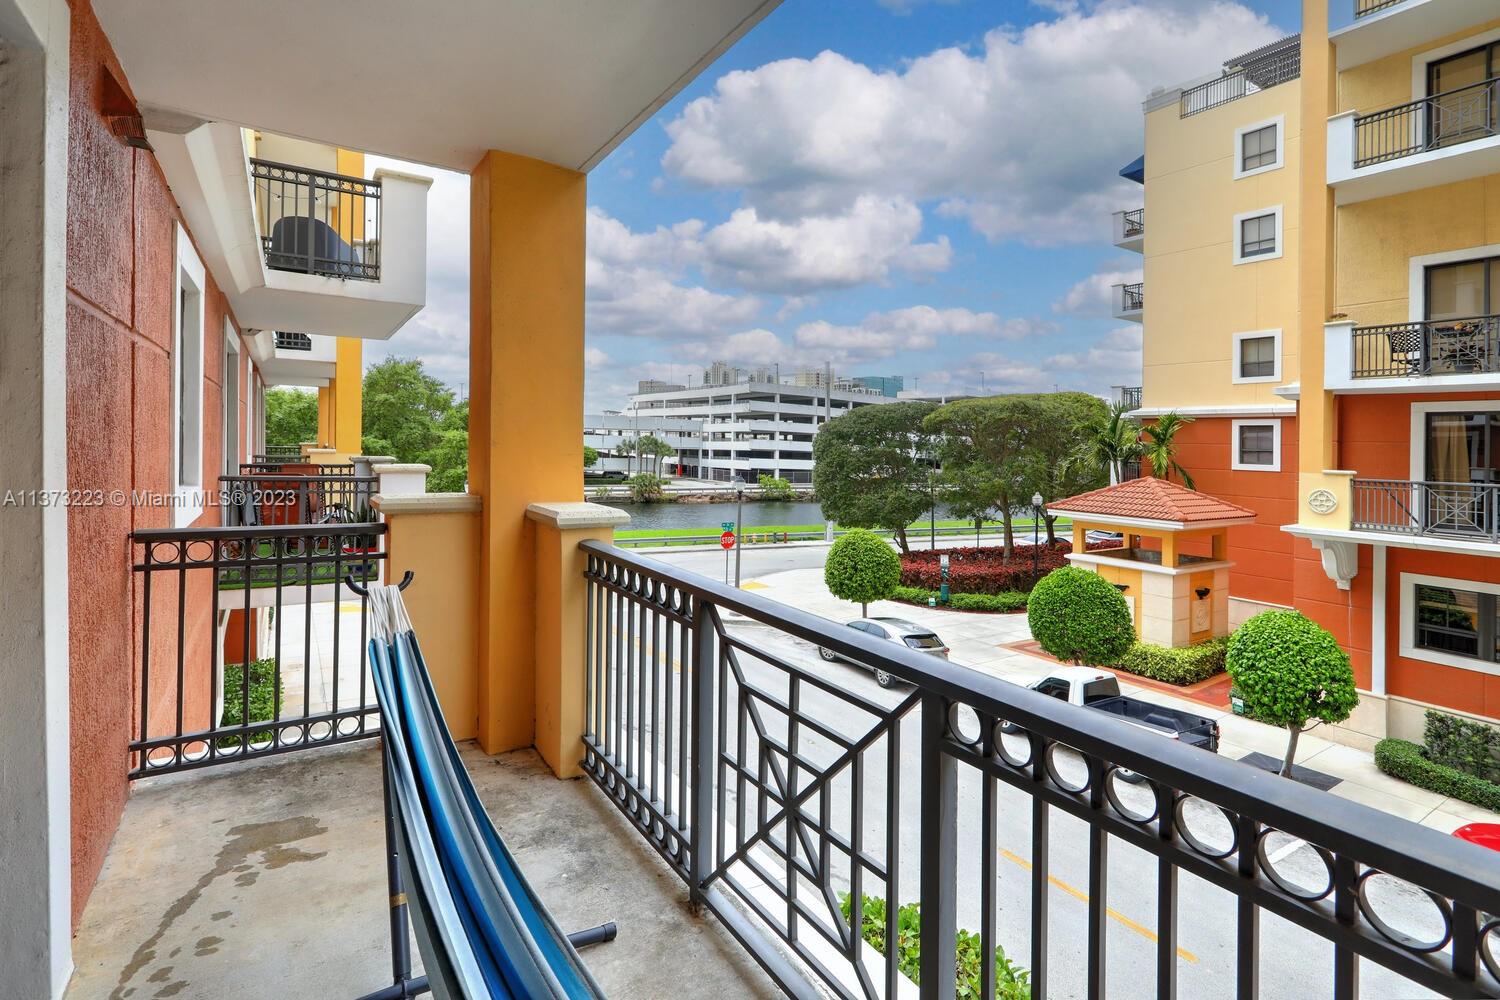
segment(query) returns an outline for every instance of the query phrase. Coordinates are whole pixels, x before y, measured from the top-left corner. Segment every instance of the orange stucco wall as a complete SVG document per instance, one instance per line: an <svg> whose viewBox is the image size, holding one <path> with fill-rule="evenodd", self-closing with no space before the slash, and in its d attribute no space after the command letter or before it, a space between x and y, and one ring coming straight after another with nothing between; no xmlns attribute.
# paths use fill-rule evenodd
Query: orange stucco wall
<svg viewBox="0 0 1500 1000"><path fill-rule="evenodd" d="M67 426L69 487L76 490L171 491L172 308L178 208L151 152L128 147L113 135L97 109L104 71L129 85L86 0L72 3L67 253ZM127 798L127 742L139 724L139 668L142 594L132 571L132 529L170 526L171 510L126 503L69 508L70 696L74 921L86 904ZM213 487L222 468L223 331L228 304L210 275L205 301L202 483ZM186 598L204 609L186 644L187 663L206 661L210 647L208 574L198 574ZM175 613L163 588L153 593L153 650L175 659ZM148 696L155 719L170 720L175 693L171 671L156 671ZM188 723L208 721L208 674L202 670L188 688ZM209 507L198 523L218 523L218 509Z"/></svg>

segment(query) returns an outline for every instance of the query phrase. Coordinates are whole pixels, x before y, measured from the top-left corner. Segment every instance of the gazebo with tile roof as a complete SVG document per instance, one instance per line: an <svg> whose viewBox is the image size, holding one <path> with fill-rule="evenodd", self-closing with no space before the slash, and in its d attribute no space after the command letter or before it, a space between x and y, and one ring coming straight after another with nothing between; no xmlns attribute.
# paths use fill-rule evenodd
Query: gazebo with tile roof
<svg viewBox="0 0 1500 1000"><path fill-rule="evenodd" d="M1228 632L1228 529L1255 520L1252 510L1157 477L1130 480L1048 504L1047 513L1069 518L1073 526L1073 551L1068 557L1073 564L1098 572L1118 588L1130 606L1140 640L1164 646L1188 646ZM1085 538L1091 529L1122 533L1120 547L1085 551Z"/></svg>

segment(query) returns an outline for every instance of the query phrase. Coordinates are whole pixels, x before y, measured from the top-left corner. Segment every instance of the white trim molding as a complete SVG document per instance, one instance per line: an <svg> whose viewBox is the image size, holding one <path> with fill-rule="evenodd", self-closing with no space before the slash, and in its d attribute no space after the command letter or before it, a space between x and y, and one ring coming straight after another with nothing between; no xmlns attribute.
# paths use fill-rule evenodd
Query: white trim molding
<svg viewBox="0 0 1500 1000"><path fill-rule="evenodd" d="M1284 254L1285 246L1283 221L1283 206L1279 204L1237 214L1233 218L1232 247L1232 264L1237 265L1280 259ZM1244 256L1242 250L1242 222L1267 215L1274 216L1275 248L1273 252Z"/></svg>
<svg viewBox="0 0 1500 1000"><path fill-rule="evenodd" d="M1295 403L1273 403L1269 404L1251 404L1232 406L1198 406L1142 408L1131 412L1131 417L1151 419L1170 413L1196 417L1259 417L1263 418L1296 416L1297 408Z"/></svg>
<svg viewBox="0 0 1500 1000"><path fill-rule="evenodd" d="M1065 554L1065 559L1073 563L1091 566L1103 565L1168 576L1189 576L1201 572L1232 568L1236 564L1232 561L1221 560L1191 563L1174 567L1109 556L1109 550L1096 550L1076 554L1072 553Z"/></svg>
<svg viewBox="0 0 1500 1000"><path fill-rule="evenodd" d="M202 514L203 444L203 384L205 333L206 270L185 229L176 224L174 290L172 302L172 378L171 465L168 482L175 493L174 522L178 529L189 525ZM188 454L183 454L184 437L188 446ZM184 385L189 391L185 399L182 392ZM190 430L183 434L184 421ZM190 367L186 373L182 370L185 363ZM181 310L186 300L188 312Z"/></svg>
<svg viewBox="0 0 1500 1000"><path fill-rule="evenodd" d="M1256 122L1239 128L1235 131L1234 142L1233 178L1237 180L1283 168L1285 160L1285 115L1278 115L1272 118ZM1245 135L1269 126L1275 126L1276 156L1274 162L1247 170L1243 168L1243 142Z"/></svg>
<svg viewBox="0 0 1500 1000"><path fill-rule="evenodd" d="M1280 328L1232 333L1231 383L1238 384L1280 383L1282 377L1282 360L1283 332ZM1247 340L1255 340L1271 338L1273 342L1274 370L1270 376L1245 376L1241 374L1242 357L1241 348L1242 343Z"/></svg>
<svg viewBox="0 0 1500 1000"><path fill-rule="evenodd" d="M1401 573L1399 603L1399 652L1402 657L1493 675L1500 675L1500 663L1417 647L1415 639L1416 610L1415 589L1418 585L1446 587L1500 597L1500 585L1478 581L1405 573Z"/></svg>
<svg viewBox="0 0 1500 1000"><path fill-rule="evenodd" d="M1418 53L1412 57L1411 78L1412 82L1411 101L1417 101L1427 96L1428 72L1430 64L1500 40L1500 28L1464 37L1446 45Z"/></svg>
<svg viewBox="0 0 1500 1000"><path fill-rule="evenodd" d="M1231 422L1231 434L1230 447L1231 469L1235 471L1276 472L1281 471L1282 454L1282 421L1278 419L1236 419ZM1273 432L1272 443L1272 463L1263 465L1243 463L1240 456L1240 430L1246 427L1271 427Z"/></svg>
<svg viewBox="0 0 1500 1000"><path fill-rule="evenodd" d="M1336 585L1337 589L1347 591L1351 589L1352 580L1358 573L1358 546L1355 542L1316 537L1312 537L1310 542L1314 549L1319 551L1321 563L1325 573Z"/></svg>
<svg viewBox="0 0 1500 1000"><path fill-rule="evenodd" d="M1420 322L1426 319L1426 271L1428 267L1500 256L1500 244L1491 244L1410 257L1409 264L1408 322Z"/></svg>
<svg viewBox="0 0 1500 1000"><path fill-rule="evenodd" d="M1049 507L1047 513L1093 524L1174 532L1233 526L1251 523L1256 518L1252 512L1243 516L1203 521L1187 522L1083 512Z"/></svg>
<svg viewBox="0 0 1500 1000"><path fill-rule="evenodd" d="M1433 413L1477 412L1500 413L1500 400L1440 400L1410 404L1409 456L1409 479L1418 482L1426 479L1426 416Z"/></svg>

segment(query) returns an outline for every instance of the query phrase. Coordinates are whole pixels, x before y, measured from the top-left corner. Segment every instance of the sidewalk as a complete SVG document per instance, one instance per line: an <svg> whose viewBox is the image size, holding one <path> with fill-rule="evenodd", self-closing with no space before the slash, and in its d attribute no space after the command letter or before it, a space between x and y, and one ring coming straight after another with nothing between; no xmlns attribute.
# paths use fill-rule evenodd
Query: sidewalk
<svg viewBox="0 0 1500 1000"><path fill-rule="evenodd" d="M1370 753L1320 737L1316 729L1301 736L1296 764L1341 779L1330 792L1447 833L1469 822L1500 822L1500 814L1428 791L1387 776L1376 767ZM981 614L882 601L870 604L869 615L901 617L931 628L950 646L951 660L1007 680L1025 683L1039 678L1056 663L1009 646L1031 640L1025 614ZM1138 683L1129 674L1119 673L1122 691L1128 695L1218 720L1221 728L1220 756L1237 760L1255 751L1280 759L1288 736L1281 730L1161 690L1161 685ZM821 568L784 571L747 580L742 588L838 622L860 617L860 606L831 596L824 583Z"/></svg>

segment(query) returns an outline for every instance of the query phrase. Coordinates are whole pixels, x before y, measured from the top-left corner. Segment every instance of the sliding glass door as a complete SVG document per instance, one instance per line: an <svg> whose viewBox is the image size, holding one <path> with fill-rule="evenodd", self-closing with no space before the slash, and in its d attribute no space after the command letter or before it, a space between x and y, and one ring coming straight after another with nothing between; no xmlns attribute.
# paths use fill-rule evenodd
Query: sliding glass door
<svg viewBox="0 0 1500 1000"><path fill-rule="evenodd" d="M1496 134L1498 125L1495 78L1500 68L1500 42L1480 47L1428 64L1428 95L1431 99L1428 114L1428 143L1432 149Z"/></svg>

